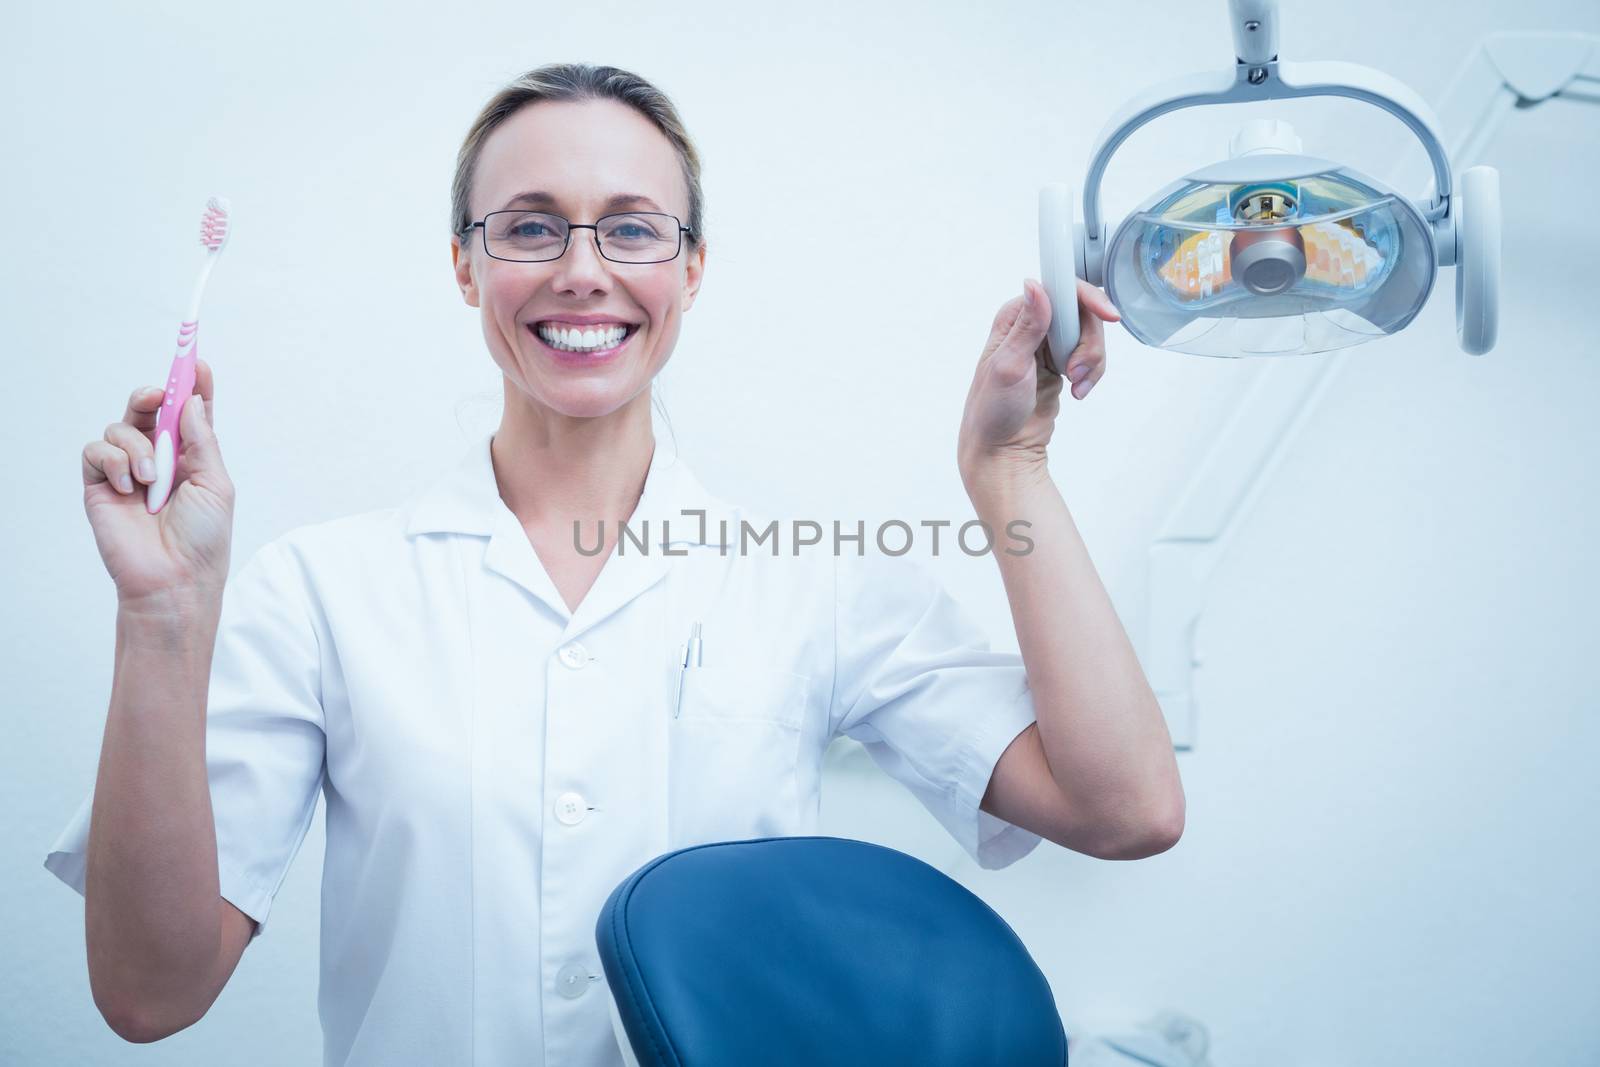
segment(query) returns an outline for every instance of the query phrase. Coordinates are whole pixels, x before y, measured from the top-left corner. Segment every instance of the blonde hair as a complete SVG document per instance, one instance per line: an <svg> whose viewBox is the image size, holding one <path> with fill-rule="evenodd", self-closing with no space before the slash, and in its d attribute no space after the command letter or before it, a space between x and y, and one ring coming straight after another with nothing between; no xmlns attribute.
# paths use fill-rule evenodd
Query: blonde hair
<svg viewBox="0 0 1600 1067"><path fill-rule="evenodd" d="M495 129L523 107L542 101L580 101L611 98L632 107L653 123L677 150L689 198L689 218L682 223L688 228L686 251L691 254L702 245L704 200L699 156L671 100L650 82L636 74L615 67L576 63L555 63L528 71L505 86L486 104L470 128L460 148L452 188L452 233L466 240L472 227L469 198L482 146Z"/></svg>

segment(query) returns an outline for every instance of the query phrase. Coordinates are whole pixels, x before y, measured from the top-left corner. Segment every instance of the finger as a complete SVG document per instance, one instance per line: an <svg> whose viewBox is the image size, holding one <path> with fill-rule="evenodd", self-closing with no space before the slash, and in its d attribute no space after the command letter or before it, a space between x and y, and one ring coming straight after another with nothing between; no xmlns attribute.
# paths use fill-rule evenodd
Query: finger
<svg viewBox="0 0 1600 1067"><path fill-rule="evenodd" d="M1103 334L1096 333L1085 338L1069 359L1067 375L1070 384L1075 387L1094 380L1104 373L1106 362L1106 352ZM1087 390L1074 388L1074 395L1079 396Z"/></svg>
<svg viewBox="0 0 1600 1067"><path fill-rule="evenodd" d="M1086 312L1080 321L1080 337L1079 344L1099 351L1103 354L1105 347L1105 329L1100 319Z"/></svg>
<svg viewBox="0 0 1600 1067"><path fill-rule="evenodd" d="M1088 306L1081 306L1080 310L1079 325L1079 340L1072 356L1069 356L1069 363L1075 362L1079 348L1086 352L1098 352L1103 355L1105 348L1105 328L1100 318Z"/></svg>
<svg viewBox="0 0 1600 1067"><path fill-rule="evenodd" d="M1108 295L1099 288L1080 278L1077 281L1079 302L1081 306L1089 310L1099 319L1115 322L1120 320L1120 315Z"/></svg>
<svg viewBox="0 0 1600 1067"><path fill-rule="evenodd" d="M1105 356L1105 337L1103 327L1098 319L1086 314L1081 321L1080 340L1068 358L1066 377L1074 383L1083 376L1082 369L1103 361Z"/></svg>
<svg viewBox="0 0 1600 1067"><path fill-rule="evenodd" d="M1021 345L1030 352L1044 338L1050 317L1050 306L1043 286L1025 278L1023 282L1024 296L1013 298L1006 306L1016 305L1016 311L1002 340L1001 345ZM1031 308L1025 301L1030 293L1033 299Z"/></svg>
<svg viewBox="0 0 1600 1067"><path fill-rule="evenodd" d="M1017 320L1024 329L1035 330L1042 334L1047 330L1054 313L1054 306L1049 293L1043 284L1026 277L1023 280L1024 300ZM1026 298L1030 293L1034 302L1030 308L1026 303Z"/></svg>
<svg viewBox="0 0 1600 1067"><path fill-rule="evenodd" d="M1097 364L1091 365L1089 373L1073 386L1073 396L1080 400L1086 397L1103 375L1105 370L1105 365L1102 361Z"/></svg>
<svg viewBox="0 0 1600 1067"><path fill-rule="evenodd" d="M1079 307L1078 312L1078 344L1067 359L1067 378L1072 378L1072 368L1093 358L1106 358L1106 328L1088 307Z"/></svg>
<svg viewBox="0 0 1600 1067"><path fill-rule="evenodd" d="M83 475L86 488L104 482L109 482L115 491L123 495L131 494L135 489L129 469L127 453L120 448L104 440L88 442L83 451Z"/></svg>
<svg viewBox="0 0 1600 1067"><path fill-rule="evenodd" d="M214 379L211 368L201 359L196 356L196 363L195 392L200 394L204 400L204 408L208 423L214 425L215 398L214 393Z"/></svg>
<svg viewBox="0 0 1600 1067"><path fill-rule="evenodd" d="M205 413L203 398L194 393L183 406L180 416L181 449L186 469L193 472L203 469L209 470L221 467L217 441L213 427Z"/></svg>
<svg viewBox="0 0 1600 1067"><path fill-rule="evenodd" d="M1040 350L1047 342L1047 330L1051 312L1048 295L1042 286L1028 278L1023 279L1024 296L1013 299L1018 308L1008 330L993 354L989 358L1003 384L1010 385L1024 379L1036 379ZM1030 295L1033 302L1031 308L1026 302Z"/></svg>
<svg viewBox="0 0 1600 1067"><path fill-rule="evenodd" d="M139 482L147 484L155 480L154 450L150 437L138 428L125 423L112 423L105 431L104 439L124 453L127 461L125 465Z"/></svg>
<svg viewBox="0 0 1600 1067"><path fill-rule="evenodd" d="M1018 318L1022 305L1023 297L1014 297L1003 304L997 312L992 324L990 333L980 355L979 366L983 365L1001 345Z"/></svg>
<svg viewBox="0 0 1600 1067"><path fill-rule="evenodd" d="M121 421L142 430L153 428L156 422L163 394L160 386L149 386L133 390Z"/></svg>
<svg viewBox="0 0 1600 1067"><path fill-rule="evenodd" d="M1072 385L1084 379L1104 364L1104 351L1091 346L1080 346L1069 359L1065 376Z"/></svg>
<svg viewBox="0 0 1600 1067"><path fill-rule="evenodd" d="M1025 379L1037 380L1038 346L1029 347L1013 341L999 346L982 370L1001 388L1008 388Z"/></svg>

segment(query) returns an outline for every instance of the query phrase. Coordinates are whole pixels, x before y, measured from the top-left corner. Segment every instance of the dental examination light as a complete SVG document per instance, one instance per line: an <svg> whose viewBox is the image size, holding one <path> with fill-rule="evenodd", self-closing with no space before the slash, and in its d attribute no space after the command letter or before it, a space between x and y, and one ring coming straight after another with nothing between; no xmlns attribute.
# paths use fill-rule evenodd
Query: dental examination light
<svg viewBox="0 0 1600 1067"><path fill-rule="evenodd" d="M1221 427L1209 437L1148 549L1147 623L1138 649L1177 750L1193 750L1197 734L1199 675L1204 660L1205 610L1213 581L1257 503L1266 496L1282 461L1348 363L1335 351L1321 360L1258 360L1256 371ZM1500 127L1552 101L1600 106L1600 35L1569 31L1501 31L1484 36L1463 61L1437 104L1447 134L1447 157L1468 188L1477 175L1495 173L1472 165L1485 157ZM1458 319L1462 342L1494 342L1494 319ZM1475 306L1465 295L1471 265L1457 264L1458 309ZM1487 261L1483 277L1492 284L1499 251L1486 244L1477 250ZM1585 218L1571 219L1573 248L1593 243L1582 231ZM1593 121L1587 109L1557 108L1557 114L1581 122ZM1406 175L1415 173L1415 157L1403 161ZM1459 225L1473 227L1470 204ZM1391 181L1400 181L1401 165L1390 170ZM1587 174L1572 177L1573 188L1585 182Z"/></svg>
<svg viewBox="0 0 1600 1067"><path fill-rule="evenodd" d="M1104 287L1129 331L1146 346L1220 357L1309 354L1343 348L1398 333L1426 304L1439 267L1454 266L1457 334L1462 350L1479 355L1492 349L1497 334L1501 216L1498 171L1485 165L1466 169L1456 183L1432 110L1413 90L1377 70L1344 62L1279 62L1276 0L1228 0L1237 63L1225 71L1181 76L1153 87L1126 104L1101 132L1085 181L1082 224L1074 224L1072 185L1052 182L1039 190L1041 277L1054 310L1047 340L1054 369L1061 374L1079 336L1076 309L1076 278ZM1197 169L1155 193L1108 234L1099 199L1103 175L1116 149L1139 128L1161 115L1184 108L1316 96L1345 97L1377 106L1400 119L1420 141L1431 162L1435 181L1425 199L1414 201L1350 167L1305 153L1290 126L1274 119L1247 121L1232 140L1228 159Z"/></svg>

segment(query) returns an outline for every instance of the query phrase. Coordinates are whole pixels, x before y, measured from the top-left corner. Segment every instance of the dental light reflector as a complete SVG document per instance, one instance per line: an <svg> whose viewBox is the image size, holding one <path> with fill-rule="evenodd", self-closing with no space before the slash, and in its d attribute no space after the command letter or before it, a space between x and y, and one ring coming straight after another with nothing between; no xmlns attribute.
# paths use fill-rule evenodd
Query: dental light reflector
<svg viewBox="0 0 1600 1067"><path fill-rule="evenodd" d="M1123 221L1107 247L1105 285L1127 328L1143 343L1158 348L1211 356L1308 354L1345 347L1397 332L1412 321L1427 299L1435 277L1433 233L1415 205L1372 179L1324 160L1277 151L1237 157L1191 174L1158 193Z"/></svg>
<svg viewBox="0 0 1600 1067"><path fill-rule="evenodd" d="M1073 186L1049 182L1039 192L1040 277L1052 310L1046 342L1051 368L1061 375L1080 340L1077 281L1105 287L1127 330L1145 345L1193 354L1236 357L1320 353L1392 335L1412 322L1430 295L1439 268L1454 267L1457 342L1475 356L1492 350L1498 333L1501 211L1498 171L1485 165L1454 172L1430 106L1411 89L1380 71L1346 62L1284 60L1280 56L1276 0L1226 0L1235 56L1223 69L1170 77L1132 97L1111 116L1097 139L1082 189L1082 222L1077 221ZM1304 154L1301 140L1286 121L1268 117L1249 118L1230 141L1229 158L1172 183L1114 227L1102 213L1101 194L1107 168L1119 147L1155 118L1189 109L1313 97L1339 98L1384 111L1405 126L1428 156L1434 179L1423 200L1412 200L1347 167Z"/></svg>

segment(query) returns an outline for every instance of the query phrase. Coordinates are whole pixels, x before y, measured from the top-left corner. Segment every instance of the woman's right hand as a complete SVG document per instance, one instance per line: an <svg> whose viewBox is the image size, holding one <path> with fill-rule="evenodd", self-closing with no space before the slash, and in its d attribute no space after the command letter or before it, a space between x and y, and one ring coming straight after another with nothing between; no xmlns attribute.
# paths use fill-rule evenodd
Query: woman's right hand
<svg viewBox="0 0 1600 1067"><path fill-rule="evenodd" d="M164 394L158 385L133 392L121 421L108 425L103 439L89 442L83 450L84 503L102 559L116 586L120 604L159 602L186 595L220 596L228 574L234 494L212 427L214 412L213 378L207 363L196 358L195 393L184 405L180 423L181 450L176 458L172 492L158 514L147 512L147 488L154 480L154 431ZM148 470L139 468L148 459Z"/></svg>

